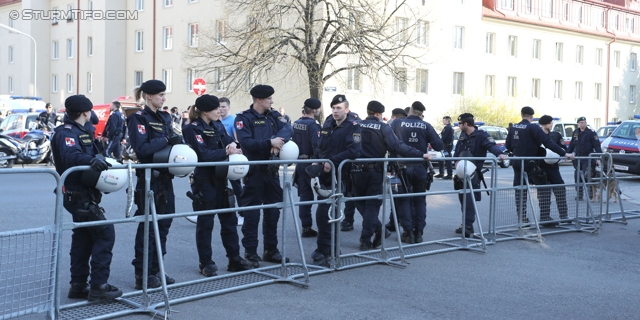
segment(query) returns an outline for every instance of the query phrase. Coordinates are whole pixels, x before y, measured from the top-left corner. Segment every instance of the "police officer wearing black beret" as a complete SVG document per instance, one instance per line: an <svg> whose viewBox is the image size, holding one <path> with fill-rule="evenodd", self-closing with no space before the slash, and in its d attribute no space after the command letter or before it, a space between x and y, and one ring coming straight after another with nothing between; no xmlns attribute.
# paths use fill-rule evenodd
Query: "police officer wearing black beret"
<svg viewBox="0 0 640 320"><path fill-rule="evenodd" d="M397 138L390 126L380 120L385 109L383 104L372 99L367 106L367 118L359 123L362 133L362 150L360 158L384 158L388 152L406 157L431 159L430 155L405 144ZM380 246L382 239L382 224L378 217L382 199L356 200L356 207L363 216L363 228L360 239L360 250L369 250ZM356 169L361 171L353 175L356 196L369 196L382 194L383 174L383 164L375 162L353 163ZM375 235L373 242L370 238ZM391 234L387 233L387 237Z"/></svg>
<svg viewBox="0 0 640 320"><path fill-rule="evenodd" d="M458 125L461 131L460 136L455 148L454 157L485 157L489 151L501 160L507 159L495 142L494 140L487 132L479 130L475 124L474 116L470 113L463 113L458 118ZM473 197L471 192L457 195L462 209L465 213L465 217L464 228L462 225L454 231L459 235L464 231L465 237L470 237L474 232L473 223L475 222L476 212L473 201L480 201L481 197L481 192L474 192ZM480 189L481 171L484 160L476 160L472 162L476 167L476 172L471 177L472 189ZM454 190L460 190L464 188L463 180L457 175L454 178ZM464 201L463 197L466 197L466 207L462 207Z"/></svg>
<svg viewBox="0 0 640 320"><path fill-rule="evenodd" d="M71 287L68 294L71 299L87 299L91 300L112 299L119 297L123 294L121 290L107 283L110 273L110 266L112 259L112 251L115 241L115 230L113 224L93 227L75 228L73 230L70 254ZM85 124L90 121L93 106L90 100L81 94L68 97L65 101L65 105L67 117L63 124L57 128L52 140L52 151L55 162L56 171L61 175L68 169L75 166L90 165L92 169L99 172L106 170L110 166L94 147L94 141L91 133L86 129ZM82 180L82 172L74 172L69 175L64 183L64 194L63 205L72 215L74 222L81 222L105 220L103 209L98 206L101 200L102 194L95 186L83 185ZM90 279L88 287L87 279L90 275Z"/></svg>
<svg viewBox="0 0 640 320"><path fill-rule="evenodd" d="M578 121L578 130L574 130L567 152L579 157L586 157L593 153L602 153L601 145L597 133L587 127L586 118L584 117L580 117L576 120ZM572 161L575 169L574 179L576 183L580 183L579 175L583 175L585 181L588 181L591 175L591 171L595 171L596 161L590 163L590 159L577 159ZM583 189L580 185L578 189L578 199L583 201Z"/></svg>
<svg viewBox="0 0 640 320"><path fill-rule="evenodd" d="M522 121L513 125L508 134L506 141L506 149L512 151L515 157L534 157L538 156L539 147L542 145L556 153L562 156L568 155L564 149L551 141L548 135L544 132L540 126L530 124L533 119L534 110L530 107L526 106L521 109ZM535 162L528 160L511 161L514 172L513 186L520 186L524 184L524 178L523 174L528 174L535 170ZM519 221L525 224L529 222L526 211L527 205L527 190L515 189L515 200Z"/></svg>
<svg viewBox="0 0 640 320"><path fill-rule="evenodd" d="M428 149L429 143L434 150L438 151L442 150L444 146L442 141L430 124L422 120L421 117L426 108L420 101L415 101L411 106L408 117L396 119L391 126L398 139L407 145L416 149L424 154L428 154ZM404 231L401 236L401 240L406 243L419 243L423 241L423 232L426 225L426 199L423 195L407 198L399 198L395 199L396 206L399 217L399 222L402 226ZM426 191L429 178L429 163L421 162L399 162L400 172L404 182L400 189L400 193L421 193ZM390 156L395 157L394 153Z"/></svg>
<svg viewBox="0 0 640 320"><path fill-rule="evenodd" d="M310 98L305 101L303 106L302 117L293 123L293 135L292 140L299 146L299 159L310 159L316 151L318 144L318 139L321 128L315 119L315 116L321 106L320 100L314 98ZM294 176L294 182L297 187L300 201L313 201L314 197L309 178L305 170L311 163L300 163L296 165ZM313 237L317 236L317 231L312 228L313 223L311 213L311 209L312 205L299 205L299 215L303 228L302 233L302 237Z"/></svg>
<svg viewBox="0 0 640 320"><path fill-rule="evenodd" d="M182 137L173 132L171 115L161 110L166 99L165 95L166 85L160 80L148 80L135 90L135 98L138 102L142 97L146 103L145 107L141 110L128 116L127 125L130 143L140 163L153 163L153 155L168 146L182 143ZM172 181L173 175L164 170L152 170L153 174L149 188L154 192L156 210L158 214L164 214L175 213L175 198ZM135 269L135 289L142 289L144 237L144 223L140 222L138 226L135 241L135 257L132 263ZM159 274L159 265L156 250L153 226L149 226L149 274L147 284L149 288L161 287L162 283ZM137 181L135 189L136 194L135 199L137 207L135 215L143 215L146 200L144 170L136 168ZM173 219L160 219L158 223L162 254L166 255L166 239ZM165 275L168 284L176 283L175 280Z"/></svg>
<svg viewBox="0 0 640 320"><path fill-rule="evenodd" d="M253 98L253 102L248 109L237 115L235 121L236 135L246 157L250 160L269 160L273 155L277 156L283 145L292 137L293 133L291 126L283 116L276 110L272 109L274 89L267 85L257 85L249 91ZM245 257L253 267L259 267L259 262L263 260L278 263L282 262L284 256L278 251L277 227L281 210L275 208L263 209L264 216L263 225L264 250L262 258L257 254L258 240L258 225L260 221L260 210L252 210L244 211L244 223L242 227L243 236L242 243L245 249ZM277 203L283 201L283 190L280 184L278 169L273 170L269 165L252 165L244 181L245 186L239 201L241 206L248 206Z"/></svg>
<svg viewBox="0 0 640 320"><path fill-rule="evenodd" d="M540 221L547 221L551 220L550 213L551 191L553 191L555 197L560 219L568 219L568 209L566 199L566 190L564 186L559 187L545 188L538 188L538 196L540 208ZM547 184L556 185L564 185L564 182L560 173L558 161L550 161L546 160L540 162L540 166L545 173L547 178ZM549 137L552 142L564 149L565 148L564 140L562 136L559 132L551 131L553 127L553 118L548 115L543 115L538 122L543 130ZM552 222L550 226L556 224ZM550 154L544 154L548 157Z"/></svg>
<svg viewBox="0 0 640 320"><path fill-rule="evenodd" d="M196 99L194 107L190 108L190 118L195 119L183 128L184 139L196 152L199 162L212 162L225 161L230 154L239 154L243 152L237 146L232 137L228 135L224 126L220 120L219 111L220 102L216 96L205 94ZM225 176L219 177L215 175L216 167L197 167L194 171L194 181L192 189L194 195L193 204L194 211L229 208L229 200L227 196L227 180ZM247 261L240 257L239 240L237 229L237 217L235 212L217 213L221 228L220 235L229 261L227 271L241 271L250 269ZM200 215L197 220L196 231L196 243L199 259L199 267L201 274L208 277L215 276L218 268L212 258L212 235L215 215Z"/></svg>
<svg viewBox="0 0 640 320"><path fill-rule="evenodd" d="M360 155L361 149L361 131L359 126L354 117L349 115L349 103L344 95L336 95L331 102L332 113L331 118L326 120L320 132L318 147L313 157L315 159L329 159L335 168L337 173L337 169L341 162L347 159L355 159ZM317 248L313 253L311 257L314 264L318 265L329 266L328 259L330 257L331 241L331 227L328 214L331 205L327 204L318 204L316 212L316 222L318 227ZM330 186L331 180L331 165L328 163L323 163L323 172L319 177L324 186ZM346 181L350 167L348 164L343 167L343 181ZM350 230L354 229L352 224L350 224ZM353 203L353 201L345 203L348 204ZM350 217L353 219L353 212ZM319 199L323 198L318 195ZM339 177L335 177L336 181Z"/></svg>

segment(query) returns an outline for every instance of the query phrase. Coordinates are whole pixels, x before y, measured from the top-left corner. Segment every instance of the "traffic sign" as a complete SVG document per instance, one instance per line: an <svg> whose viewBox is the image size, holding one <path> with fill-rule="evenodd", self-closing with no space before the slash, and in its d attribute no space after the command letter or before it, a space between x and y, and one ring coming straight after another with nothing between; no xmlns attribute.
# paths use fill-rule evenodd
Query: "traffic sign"
<svg viewBox="0 0 640 320"><path fill-rule="evenodd" d="M204 79L200 78L196 78L193 82L193 90L198 96L203 95L206 91L206 82Z"/></svg>

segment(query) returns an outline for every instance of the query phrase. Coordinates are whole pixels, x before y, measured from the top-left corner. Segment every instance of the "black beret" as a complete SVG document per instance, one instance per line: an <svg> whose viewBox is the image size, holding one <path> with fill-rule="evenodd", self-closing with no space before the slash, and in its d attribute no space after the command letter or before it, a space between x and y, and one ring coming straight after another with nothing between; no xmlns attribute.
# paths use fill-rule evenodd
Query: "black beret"
<svg viewBox="0 0 640 320"><path fill-rule="evenodd" d="M543 125L551 123L553 120L554 119L550 116L548 115L544 115L539 119L538 123Z"/></svg>
<svg viewBox="0 0 640 320"><path fill-rule="evenodd" d="M201 111L205 111L205 112L209 111L214 110L220 106L220 104L219 99L215 96L207 94L204 94L196 99L195 104L196 108L200 110Z"/></svg>
<svg viewBox="0 0 640 320"><path fill-rule="evenodd" d="M157 94L166 91L166 87L164 83L162 81L158 80L149 80L145 82L140 86L141 91L148 94Z"/></svg>
<svg viewBox="0 0 640 320"><path fill-rule="evenodd" d="M88 98L83 95L73 95L68 97L65 101L65 105L66 111L75 112L84 112L89 111L93 108L93 104Z"/></svg>
<svg viewBox="0 0 640 320"><path fill-rule="evenodd" d="M367 110L373 111L375 113L384 113L385 109L384 105L383 104L375 100L373 100L369 102L367 106Z"/></svg>
<svg viewBox="0 0 640 320"><path fill-rule="evenodd" d="M521 114L533 115L535 113L533 109L534 108L528 107L530 106L526 106L521 109Z"/></svg>
<svg viewBox="0 0 640 320"><path fill-rule="evenodd" d="M396 108L392 110L392 115L404 115L406 118L407 114L402 108Z"/></svg>
<svg viewBox="0 0 640 320"><path fill-rule="evenodd" d="M250 91L250 93L253 97L258 98L262 98L260 99L271 97L275 92L274 88L268 85L255 85Z"/></svg>
<svg viewBox="0 0 640 320"><path fill-rule="evenodd" d="M577 122L584 121L586 121L586 117L582 116L583 117L579 117L577 120Z"/></svg>
<svg viewBox="0 0 640 320"><path fill-rule="evenodd" d="M425 107L420 101L416 101L412 103L412 107L413 109L418 111L423 112L427 109Z"/></svg>
<svg viewBox="0 0 640 320"><path fill-rule="evenodd" d="M330 106L331 106L347 101L347 99L345 95L339 94L335 96L334 96L330 104Z"/></svg>
<svg viewBox="0 0 640 320"><path fill-rule="evenodd" d="M315 98L308 98L310 99L306 99L303 106L311 109L318 109L321 107L321 103L319 99Z"/></svg>
<svg viewBox="0 0 640 320"><path fill-rule="evenodd" d="M469 120L474 120L474 118L473 114L469 113L463 113L458 117L458 121Z"/></svg>

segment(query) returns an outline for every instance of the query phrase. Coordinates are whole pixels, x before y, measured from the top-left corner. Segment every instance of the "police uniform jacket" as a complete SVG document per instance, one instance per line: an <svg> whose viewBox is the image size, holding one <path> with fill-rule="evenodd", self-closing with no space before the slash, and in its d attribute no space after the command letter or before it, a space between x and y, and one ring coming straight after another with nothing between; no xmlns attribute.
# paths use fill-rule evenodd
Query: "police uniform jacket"
<svg viewBox="0 0 640 320"><path fill-rule="evenodd" d="M154 153L162 149L168 145L167 136L173 133L171 123L171 116L167 113L159 110L154 113L147 105L143 109L132 114L127 119L127 124L130 143L140 163L152 163Z"/></svg>
<svg viewBox="0 0 640 320"><path fill-rule="evenodd" d="M393 121L391 127L393 131L400 141L404 142L407 145L420 150L423 154L428 152L428 145L431 144L432 148L437 151L443 150L444 145L443 140L439 137L432 126L428 123L424 121L419 117L414 115L410 115L406 118L400 118Z"/></svg>
<svg viewBox="0 0 640 320"><path fill-rule="evenodd" d="M91 132L84 126L82 126L73 120L67 119L63 124L57 127L52 139L52 149L56 170L61 175L68 169L75 166L90 165L96 153L93 143L94 141ZM80 191L86 189L80 184L82 171L78 171L70 174L65 182L65 188L69 191Z"/></svg>
<svg viewBox="0 0 640 320"><path fill-rule="evenodd" d="M569 145L567 152L574 152L578 156L587 156L593 152L602 153L602 151L599 139L596 133L589 128L585 128L584 132L578 129L573 132L572 139Z"/></svg>
<svg viewBox="0 0 640 320"><path fill-rule="evenodd" d="M311 158L316 152L318 145L318 141L321 128L319 124L312 118L308 117L302 117L293 123L293 135L292 139L299 147L300 158L305 159Z"/></svg>
<svg viewBox="0 0 640 320"><path fill-rule="evenodd" d="M46 112L41 112L38 117L38 122L44 125L49 125L49 123L54 124L55 124L56 119L57 117L55 113L54 112L48 113L45 111Z"/></svg>
<svg viewBox="0 0 640 320"><path fill-rule="evenodd" d="M470 135L462 131L455 148L454 157L459 157L462 151L468 151L475 157L486 157L487 150L497 157L503 153L495 143L495 141L487 132L478 130L477 125L474 130ZM475 160L473 163L479 171L483 166L484 160Z"/></svg>
<svg viewBox="0 0 640 320"><path fill-rule="evenodd" d="M506 148L514 153L515 156L538 156L538 148L542 145L562 156L566 155L566 151L557 144L552 142L549 137L540 126L531 123L526 119L517 124L514 124L508 134L506 141Z"/></svg>
<svg viewBox="0 0 640 320"><path fill-rule="evenodd" d="M194 121L183 128L183 133L186 143L194 149L198 157L198 162L215 162L227 160L226 146L235 141L229 136L221 121L213 121L207 124L202 118L198 118ZM196 167L195 172L196 176L214 176L215 172L215 167Z"/></svg>
<svg viewBox="0 0 640 320"><path fill-rule="evenodd" d="M252 105L250 108L237 115L235 121L236 135L246 157L250 160L269 160L271 156L270 151L272 147L270 140L277 137L282 137L286 143L292 137L293 133L292 127L282 115L277 111L272 109L263 114L256 112Z"/></svg>
<svg viewBox="0 0 640 320"><path fill-rule="evenodd" d="M424 153L419 150L411 147L405 144L397 138L390 126L385 123L380 121L376 116L370 116L359 123L362 133L363 143L361 157L364 158L381 158L385 157L387 151L405 157L422 157Z"/></svg>
<svg viewBox="0 0 640 320"><path fill-rule="evenodd" d="M119 109L111 113L108 120L103 133L103 137L107 137L109 140L113 140L116 135L124 132L124 128L125 118Z"/></svg>
<svg viewBox="0 0 640 320"><path fill-rule="evenodd" d="M360 156L361 150L361 129L358 123L348 117L339 126L332 116L330 121L328 118L320 132L317 151L312 158L321 159L329 159L337 169L340 163L347 159L355 159Z"/></svg>
<svg viewBox="0 0 640 320"><path fill-rule="evenodd" d="M444 144L444 149L449 152L453 149L454 131L451 125L452 124L448 124L442 129L441 134L441 139ZM433 148L436 150L439 151L441 150Z"/></svg>

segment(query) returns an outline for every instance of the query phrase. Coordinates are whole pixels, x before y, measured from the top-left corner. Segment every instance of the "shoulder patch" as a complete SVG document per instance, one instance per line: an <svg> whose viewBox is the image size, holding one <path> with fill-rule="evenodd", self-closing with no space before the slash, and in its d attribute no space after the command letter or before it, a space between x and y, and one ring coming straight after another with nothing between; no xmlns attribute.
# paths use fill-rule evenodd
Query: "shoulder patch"
<svg viewBox="0 0 640 320"><path fill-rule="evenodd" d="M487 141L489 141L491 143L495 143L495 141L493 137L489 136L487 137Z"/></svg>
<svg viewBox="0 0 640 320"><path fill-rule="evenodd" d="M144 135L145 133L146 135L146 129L144 125L140 124L138 124L137 127L139 133Z"/></svg>
<svg viewBox="0 0 640 320"><path fill-rule="evenodd" d="M235 126L237 130L239 130L243 129L244 126L243 121L236 121Z"/></svg>
<svg viewBox="0 0 640 320"><path fill-rule="evenodd" d="M361 141L361 134L359 133L353 133L353 139L355 143L360 143Z"/></svg>
<svg viewBox="0 0 640 320"><path fill-rule="evenodd" d="M75 146L75 139L70 137L65 137L65 143L67 147L71 147Z"/></svg>
<svg viewBox="0 0 640 320"><path fill-rule="evenodd" d="M134 114L142 115L143 114L143 110L139 110L141 111L138 111Z"/></svg>
<svg viewBox="0 0 640 320"><path fill-rule="evenodd" d="M65 127L63 128L68 129L72 129L72 125L68 124L67 124L63 126Z"/></svg>
<svg viewBox="0 0 640 320"><path fill-rule="evenodd" d="M203 139L201 135L197 135L195 136L197 141L202 144L204 143Z"/></svg>

